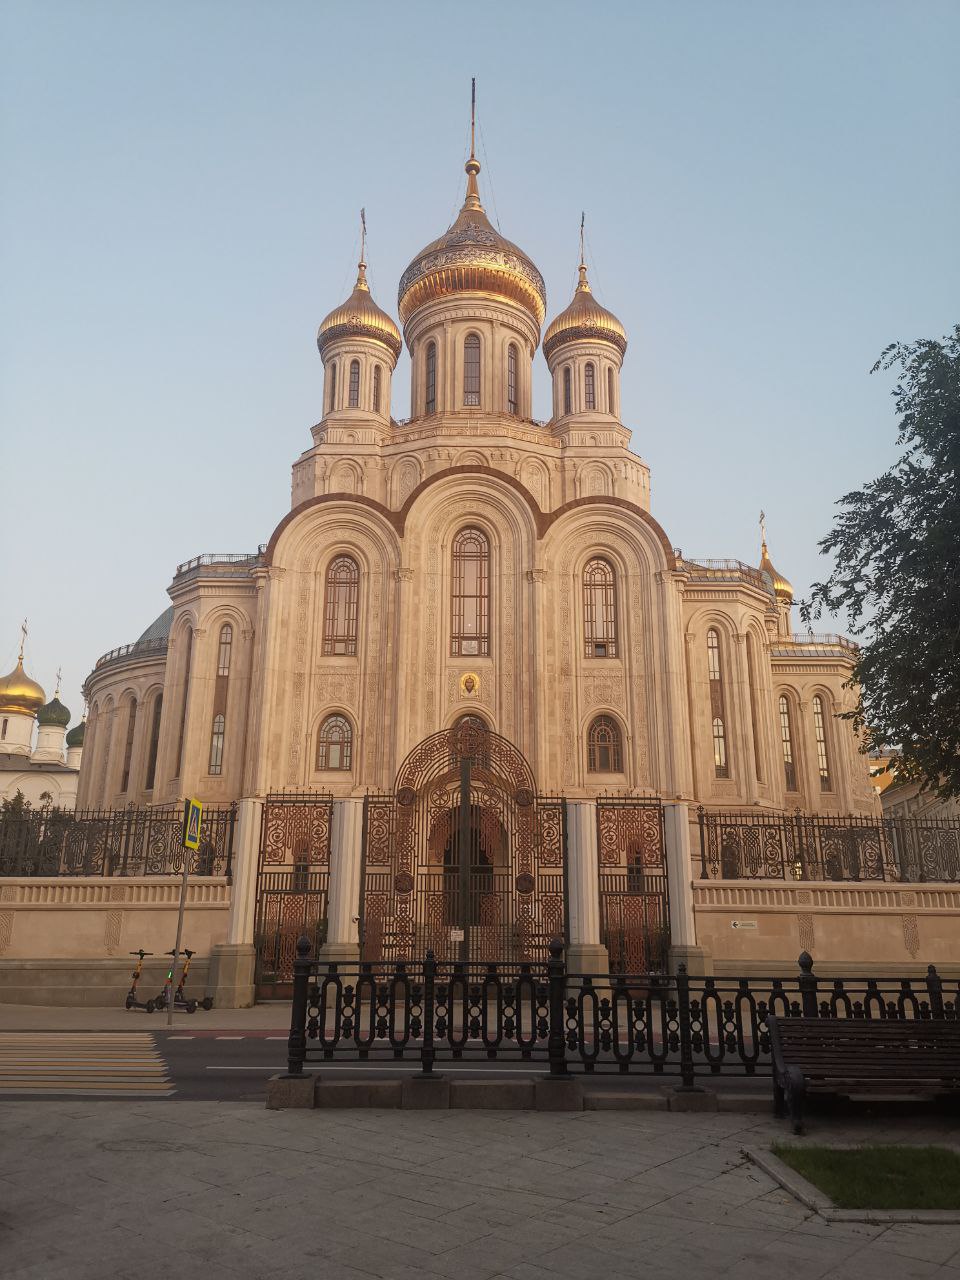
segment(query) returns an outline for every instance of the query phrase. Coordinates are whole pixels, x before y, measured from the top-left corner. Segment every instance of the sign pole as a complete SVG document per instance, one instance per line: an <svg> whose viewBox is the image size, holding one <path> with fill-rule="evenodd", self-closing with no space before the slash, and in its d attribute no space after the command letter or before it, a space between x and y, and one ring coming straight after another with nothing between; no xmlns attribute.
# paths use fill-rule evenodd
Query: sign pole
<svg viewBox="0 0 960 1280"><path fill-rule="evenodd" d="M172 960L169 999L167 1010L167 1024L172 1027L177 986L177 971L179 955L181 950L190 860L193 851L198 848L202 806L195 801L189 799L185 801L182 833L183 871L181 883L176 941Z"/></svg>

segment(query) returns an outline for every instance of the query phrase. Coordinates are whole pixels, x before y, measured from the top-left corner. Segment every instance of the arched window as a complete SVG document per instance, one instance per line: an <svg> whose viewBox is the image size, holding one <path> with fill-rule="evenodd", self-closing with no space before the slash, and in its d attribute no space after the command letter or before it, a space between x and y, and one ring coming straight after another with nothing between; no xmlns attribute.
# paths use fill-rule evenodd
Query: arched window
<svg viewBox="0 0 960 1280"><path fill-rule="evenodd" d="M176 764L174 778L179 778L181 770L190 679L192 658L193 631L191 627L186 629L186 654L184 667L182 697Z"/></svg>
<svg viewBox="0 0 960 1280"><path fill-rule="evenodd" d="M796 763L793 744L793 731L791 710L789 700L785 695L780 695L778 704L786 789L789 793L798 791L798 781Z"/></svg>
<svg viewBox="0 0 960 1280"><path fill-rule="evenodd" d="M348 400L348 407L353 408L359 407L360 369L360 362L355 359L351 361L349 373Z"/></svg>
<svg viewBox="0 0 960 1280"><path fill-rule="evenodd" d="M382 374L380 365L375 365L373 375L373 411L380 414L381 408L381 402L382 394L381 390L382 384Z"/></svg>
<svg viewBox="0 0 960 1280"><path fill-rule="evenodd" d="M571 414L572 405L571 382L571 371L569 366L563 368L563 415Z"/></svg>
<svg viewBox="0 0 960 1280"><path fill-rule="evenodd" d="M615 390L615 377L612 365L607 367L607 382L608 412L612 415L616 415Z"/></svg>
<svg viewBox="0 0 960 1280"><path fill-rule="evenodd" d="M217 677L229 677L232 651L233 629L231 624L227 623L220 628Z"/></svg>
<svg viewBox="0 0 960 1280"><path fill-rule="evenodd" d="M583 574L583 595L585 654L587 658L612 658L617 656L615 577L613 568L604 558L595 558L586 563Z"/></svg>
<svg viewBox="0 0 960 1280"><path fill-rule="evenodd" d="M224 714L218 714L213 717L210 745L209 766L208 771L210 775L219 776L222 771L225 719Z"/></svg>
<svg viewBox="0 0 960 1280"><path fill-rule="evenodd" d="M489 620L490 614L489 582L490 564L489 542L485 534L477 528L465 528L458 533L453 541L452 562L451 636L451 652L453 656L488 655L490 650Z"/></svg>
<svg viewBox="0 0 960 1280"><path fill-rule="evenodd" d="M426 355L425 402L425 414L432 414L436 412L436 387L437 365L437 350L436 343L431 341L428 345Z"/></svg>
<svg viewBox="0 0 960 1280"><path fill-rule="evenodd" d="M328 381L329 385L329 399L328 412L333 412L336 408L337 370L337 366L336 362L332 362L329 367Z"/></svg>
<svg viewBox="0 0 960 1280"><path fill-rule="evenodd" d="M0 728L0 740L6 740L9 721L7 717L2 720L2 728Z"/></svg>
<svg viewBox="0 0 960 1280"><path fill-rule="evenodd" d="M585 408L592 411L596 407L595 369L592 362L588 362L585 367L584 374Z"/></svg>
<svg viewBox="0 0 960 1280"><path fill-rule="evenodd" d="M151 725L145 788L151 791L154 786L157 760L160 728L162 712L163 697L162 692L155 695Z"/></svg>
<svg viewBox="0 0 960 1280"><path fill-rule="evenodd" d="M605 773L612 772L622 772L622 746L619 725L609 716L601 715L594 719L589 728L588 735L588 771Z"/></svg>
<svg viewBox="0 0 960 1280"><path fill-rule="evenodd" d="M725 721L724 696L719 636L717 631L711 628L707 634L707 652L715 775L719 778L729 778L729 768L725 736Z"/></svg>
<svg viewBox="0 0 960 1280"><path fill-rule="evenodd" d="M353 729L344 715L337 714L329 717L321 723L317 739L316 770L338 770L349 771L351 767Z"/></svg>
<svg viewBox="0 0 960 1280"><path fill-rule="evenodd" d="M480 337L475 334L468 334L464 341L463 402L465 406L480 406Z"/></svg>
<svg viewBox="0 0 960 1280"><path fill-rule="evenodd" d="M323 655L355 655L357 650L357 628L359 581L359 569L355 559L346 555L334 557L328 568L326 578L324 616Z"/></svg>
<svg viewBox="0 0 960 1280"><path fill-rule="evenodd" d="M825 720L823 701L820 695L815 695L812 700L816 746L817 748L818 767L821 791L828 792L833 790L826 737Z"/></svg>
<svg viewBox="0 0 960 1280"><path fill-rule="evenodd" d="M755 773L756 781L763 781L762 762L762 754L760 736L760 721L758 710L759 689L755 651L756 641L754 635L748 632L746 638L746 647L752 734L753 740Z"/></svg>
<svg viewBox="0 0 960 1280"><path fill-rule="evenodd" d="M507 355L507 412L516 416L518 410L517 379L518 373L518 352L515 344L509 344Z"/></svg>
<svg viewBox="0 0 960 1280"><path fill-rule="evenodd" d="M132 697L130 701L123 761L120 791L124 794L128 789L138 704L136 697Z"/></svg>

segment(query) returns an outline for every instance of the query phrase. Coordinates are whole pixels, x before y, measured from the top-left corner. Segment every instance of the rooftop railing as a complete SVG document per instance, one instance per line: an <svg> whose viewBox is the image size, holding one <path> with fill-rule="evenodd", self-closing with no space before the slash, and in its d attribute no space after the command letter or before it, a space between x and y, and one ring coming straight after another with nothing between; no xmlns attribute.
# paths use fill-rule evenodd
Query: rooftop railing
<svg viewBox="0 0 960 1280"><path fill-rule="evenodd" d="M153 654L158 655L166 652L168 645L168 637L160 637L147 640L142 640L114 648L97 659L95 666L95 671L110 663L134 656L138 657Z"/></svg>
<svg viewBox="0 0 960 1280"><path fill-rule="evenodd" d="M259 559L266 549L266 544L260 544L256 553L204 553L178 565L174 576L178 577L196 568L220 565L236 565L253 563Z"/></svg>

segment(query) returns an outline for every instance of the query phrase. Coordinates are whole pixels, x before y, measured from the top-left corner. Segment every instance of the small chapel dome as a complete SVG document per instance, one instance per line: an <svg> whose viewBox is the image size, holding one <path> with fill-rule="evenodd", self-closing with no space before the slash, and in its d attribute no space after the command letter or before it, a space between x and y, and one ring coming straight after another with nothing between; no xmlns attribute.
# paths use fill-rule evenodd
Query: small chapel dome
<svg viewBox="0 0 960 1280"><path fill-rule="evenodd" d="M82 720L79 724L75 726L67 732L65 739L65 744L68 749L73 748L82 748L85 734L86 721Z"/></svg>
<svg viewBox="0 0 960 1280"><path fill-rule="evenodd" d="M330 343L338 338L351 337L370 338L380 343L391 352L394 366L402 348L402 341L399 329L393 319L373 301L366 278L366 263L361 259L354 291L347 300L328 314L319 327L317 341L321 357Z"/></svg>
<svg viewBox="0 0 960 1280"><path fill-rule="evenodd" d="M66 728L70 721L71 714L68 708L60 701L56 694L51 701L40 707L37 713L37 721L40 726L53 726Z"/></svg>
<svg viewBox="0 0 960 1280"><path fill-rule="evenodd" d="M26 675L21 654L16 667L12 672L0 680L0 713L35 715L43 705L46 699L44 690L39 684Z"/></svg>
<svg viewBox="0 0 960 1280"><path fill-rule="evenodd" d="M404 325L418 309L433 300L451 295L485 293L520 305L530 314L539 329L546 312L546 291L543 277L533 262L518 246L501 236L492 226L480 201L477 181L480 165L472 153L466 165L467 181L466 198L457 218L444 234L424 248L404 271L399 285L398 306L401 320Z"/></svg>
<svg viewBox="0 0 960 1280"><path fill-rule="evenodd" d="M621 356L625 353L627 342L625 330L618 318L596 301L589 284L586 265L582 260L579 269L579 281L571 303L549 325L543 339L543 353L548 360L554 352L567 343L582 340L599 340L609 342L617 349Z"/></svg>
<svg viewBox="0 0 960 1280"><path fill-rule="evenodd" d="M770 559L765 538L762 542L762 554L759 568L770 580L775 594L778 600L782 600L792 603L794 596L793 588L790 582L777 571Z"/></svg>

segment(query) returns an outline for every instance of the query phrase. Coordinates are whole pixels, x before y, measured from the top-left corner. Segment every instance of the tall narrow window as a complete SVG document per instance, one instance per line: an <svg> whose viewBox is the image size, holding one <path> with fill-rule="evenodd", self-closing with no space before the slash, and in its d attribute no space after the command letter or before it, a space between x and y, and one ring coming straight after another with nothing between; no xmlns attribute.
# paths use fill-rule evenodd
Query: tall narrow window
<svg viewBox="0 0 960 1280"><path fill-rule="evenodd" d="M375 365L373 375L373 411L379 414L381 410L382 388L382 373L380 365Z"/></svg>
<svg viewBox="0 0 960 1280"><path fill-rule="evenodd" d="M717 631L711 628L707 634L707 653L715 775L719 778L729 778L729 766L726 746L724 696L719 636Z"/></svg>
<svg viewBox="0 0 960 1280"><path fill-rule="evenodd" d="M563 415L571 414L572 404L571 381L571 371L569 365L563 369Z"/></svg>
<svg viewBox="0 0 960 1280"><path fill-rule="evenodd" d="M592 362L588 362L585 367L584 376L585 408L588 410L594 410L596 406L595 369Z"/></svg>
<svg viewBox="0 0 960 1280"><path fill-rule="evenodd" d="M616 415L615 390L615 376L612 366L608 366L607 371L607 384L608 412L612 415Z"/></svg>
<svg viewBox="0 0 960 1280"><path fill-rule="evenodd" d="M517 347L511 343L508 347L507 360L507 407L508 413L516 415L518 411L517 380L518 372L518 356Z"/></svg>
<svg viewBox="0 0 960 1280"><path fill-rule="evenodd" d="M326 578L323 647L323 655L355 655L357 650L357 627L359 584L359 569L355 560L346 554L334 558L329 565Z"/></svg>
<svg viewBox="0 0 960 1280"><path fill-rule="evenodd" d="M222 770L225 718L223 714L216 714L213 719L210 746L209 766L208 773L215 776L221 775Z"/></svg>
<svg viewBox="0 0 960 1280"><path fill-rule="evenodd" d="M812 700L820 786L821 791L828 792L833 790L827 745L823 701L820 695L815 695Z"/></svg>
<svg viewBox="0 0 960 1280"><path fill-rule="evenodd" d="M2 729L0 729L0 740L6 740L7 734L8 724L9 722L7 718L2 719Z"/></svg>
<svg viewBox="0 0 960 1280"><path fill-rule="evenodd" d="M219 635L218 660L217 675L221 677L229 676L231 662L233 635L233 629L231 624L227 623L221 627Z"/></svg>
<svg viewBox="0 0 960 1280"><path fill-rule="evenodd" d="M622 746L620 730L615 720L608 716L598 716L590 725L588 733L588 772L622 772Z"/></svg>
<svg viewBox="0 0 960 1280"><path fill-rule="evenodd" d="M454 539L452 559L452 599L451 652L453 656L488 655L490 651L489 618L490 614L489 583L490 559L489 542L484 533L476 528L467 528L460 531Z"/></svg>
<svg viewBox="0 0 960 1280"><path fill-rule="evenodd" d="M794 753L791 709L788 698L784 695L780 695L778 703L782 749L784 765L786 791L795 793L798 789L797 771Z"/></svg>
<svg viewBox="0 0 960 1280"><path fill-rule="evenodd" d="M432 414L436 412L437 351L436 342L429 342L426 353L425 404L425 414Z"/></svg>
<svg viewBox="0 0 960 1280"><path fill-rule="evenodd" d="M748 632L746 638L747 668L748 672L750 707L754 757L755 775L757 781L763 781L761 744L760 737L760 720L758 712L759 690L757 680L757 667L755 655L755 637Z"/></svg>
<svg viewBox="0 0 960 1280"><path fill-rule="evenodd" d="M120 791L125 794L128 789L137 712L137 700L134 696L130 701L123 761Z"/></svg>
<svg viewBox="0 0 960 1280"><path fill-rule="evenodd" d="M329 383L329 399L328 412L333 412L336 408L337 374L337 366L336 362L332 362L329 367L328 381Z"/></svg>
<svg viewBox="0 0 960 1280"><path fill-rule="evenodd" d="M163 698L162 693L158 693L155 697L153 705L153 711L150 734L145 788L149 791L153 789L155 781Z"/></svg>
<svg viewBox="0 0 960 1280"><path fill-rule="evenodd" d="M343 770L348 771L351 767L352 745L352 728L348 720L343 715L333 715L324 720L318 732L316 758L316 770Z"/></svg>
<svg viewBox="0 0 960 1280"><path fill-rule="evenodd" d="M468 334L464 341L463 402L465 406L480 406L480 337L475 334Z"/></svg>
<svg viewBox="0 0 960 1280"><path fill-rule="evenodd" d="M176 763L174 778L179 778L181 769L184 740L192 657L193 629L189 627L186 631L186 649L184 669L182 699Z"/></svg>
<svg viewBox="0 0 960 1280"><path fill-rule="evenodd" d="M348 407L355 408L359 407L360 373L360 362L355 359L351 361L349 373L348 402Z"/></svg>
<svg viewBox="0 0 960 1280"><path fill-rule="evenodd" d="M615 577L613 567L601 557L588 561L583 574L583 593L585 656L589 658L612 658L617 656Z"/></svg>

